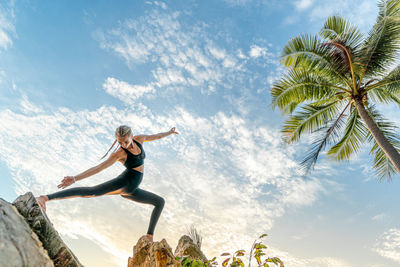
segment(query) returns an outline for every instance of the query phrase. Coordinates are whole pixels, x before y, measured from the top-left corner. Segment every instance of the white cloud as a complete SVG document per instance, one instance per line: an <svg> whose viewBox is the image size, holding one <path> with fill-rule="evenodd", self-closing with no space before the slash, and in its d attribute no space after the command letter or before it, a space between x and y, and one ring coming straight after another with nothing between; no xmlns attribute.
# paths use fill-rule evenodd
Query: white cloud
<svg viewBox="0 0 400 267"><path fill-rule="evenodd" d="M246 59L247 58L244 54L241 49L238 49L237 54L238 58L242 59Z"/></svg>
<svg viewBox="0 0 400 267"><path fill-rule="evenodd" d="M241 65L241 58L237 56L235 51L228 51L215 43L213 36L209 36L206 30L206 25L192 21L188 22L188 15L180 12L167 12L163 9L156 9L137 19L128 19L123 22L120 27L107 32L97 31L94 36L99 42L102 48L112 50L122 57L132 69L144 64L151 66L153 76L153 80L143 86L153 86L157 89L166 89L181 90L181 88L194 89L209 94L216 91L217 85L222 88L229 88L233 86L243 71ZM259 53L263 54L263 49ZM183 19L185 23L181 23Z"/></svg>
<svg viewBox="0 0 400 267"><path fill-rule="evenodd" d="M20 105L23 113L27 114L38 113L42 112L44 110L39 105L35 105L31 103L28 99L26 95L23 95L22 98L21 102L20 100Z"/></svg>
<svg viewBox="0 0 400 267"><path fill-rule="evenodd" d="M348 267L352 266L352 265L343 260L331 257L320 257L316 258L309 260L309 266L318 267Z"/></svg>
<svg viewBox="0 0 400 267"><path fill-rule="evenodd" d="M150 84L144 86L142 85L131 85L127 82L121 81L115 78L110 77L104 82L103 87L106 92L113 96L118 98L123 101L134 102L138 98L144 95L151 96L151 94L155 93L155 87Z"/></svg>
<svg viewBox="0 0 400 267"><path fill-rule="evenodd" d="M223 0L223 1L232 6L242 6L247 5L247 4L252 2L252 0Z"/></svg>
<svg viewBox="0 0 400 267"><path fill-rule="evenodd" d="M256 58L267 55L267 51L268 51L266 47L261 47L256 45L252 45L249 52L249 56L253 58Z"/></svg>
<svg viewBox="0 0 400 267"><path fill-rule="evenodd" d="M304 10L308 8L313 4L314 0L298 0L294 2L295 5L297 9L302 10Z"/></svg>
<svg viewBox="0 0 400 267"><path fill-rule="evenodd" d="M374 251L383 257L388 258L397 262L400 263L400 229L394 228L392 228L382 234L378 239L376 245L373 249Z"/></svg>
<svg viewBox="0 0 400 267"><path fill-rule="evenodd" d="M379 213L381 214L378 214L372 217L372 220L378 221L382 221L388 218L388 215L384 213Z"/></svg>
<svg viewBox="0 0 400 267"><path fill-rule="evenodd" d="M4 1L0 3L0 48L5 49L9 48L13 44L12 37L16 35L14 23L15 18L14 9L14 1Z"/></svg>
<svg viewBox="0 0 400 267"><path fill-rule="evenodd" d="M161 8L166 9L167 9L167 5L163 2L159 1L154 1L154 4L161 7Z"/></svg>
<svg viewBox="0 0 400 267"><path fill-rule="evenodd" d="M294 4L299 10L309 10L308 15L311 21L324 20L330 16L335 15L339 15L349 20L353 23L359 27L364 31L368 31L375 21L377 14L377 2L375 1L354 0L354 1L341 0L333 1L317 1L313 4L311 0L301 0L299 1L295 1ZM357 10L357 13L352 11Z"/></svg>
<svg viewBox="0 0 400 267"><path fill-rule="evenodd" d="M306 259L302 259L295 256L285 251L282 251L275 248L271 248L266 242L268 249L268 256L276 256L280 258L280 259L284 259L284 266L293 267L303 266L322 267L348 267L353 266L345 260L333 257L328 256L324 256Z"/></svg>

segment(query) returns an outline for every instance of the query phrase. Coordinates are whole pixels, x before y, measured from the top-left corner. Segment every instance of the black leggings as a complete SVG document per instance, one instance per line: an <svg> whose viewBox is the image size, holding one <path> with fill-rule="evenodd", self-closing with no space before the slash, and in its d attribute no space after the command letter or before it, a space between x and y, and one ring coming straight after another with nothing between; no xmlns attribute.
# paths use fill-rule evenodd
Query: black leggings
<svg viewBox="0 0 400 267"><path fill-rule="evenodd" d="M49 200L58 199L64 199L74 197L94 197L104 195L111 192L122 189L122 192L118 193L123 197L138 202L147 204L151 204L155 206L152 212L147 234L153 235L155 227L165 204L165 199L153 193L137 188L141 182L143 177L143 173L132 169L127 169L117 177L113 179L98 185L90 187L78 187L62 190L52 194L48 194L47 196Z"/></svg>

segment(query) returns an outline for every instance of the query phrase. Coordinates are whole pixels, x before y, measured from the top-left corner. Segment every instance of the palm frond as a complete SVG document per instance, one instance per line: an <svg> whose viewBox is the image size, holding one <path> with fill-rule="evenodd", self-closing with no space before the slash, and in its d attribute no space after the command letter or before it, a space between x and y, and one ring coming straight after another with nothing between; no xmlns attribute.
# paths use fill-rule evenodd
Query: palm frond
<svg viewBox="0 0 400 267"><path fill-rule="evenodd" d="M347 122L344 135L340 141L336 144L328 151L328 155L339 161L344 160L348 160L352 154L359 152L362 144L366 141L368 130L364 123L361 119L357 111L357 109L353 108L350 116Z"/></svg>
<svg viewBox="0 0 400 267"><path fill-rule="evenodd" d="M342 92L344 89L334 84L332 84L323 77L303 70L290 69L281 80L274 84L271 88L271 95L273 96L272 107L278 106L281 110L292 113L297 106L299 104L305 101L312 101L332 98L337 92ZM286 106L290 106L289 109L285 109Z"/></svg>
<svg viewBox="0 0 400 267"><path fill-rule="evenodd" d="M352 50L357 49L363 39L363 35L358 29L345 19L339 16L330 16L326 21L324 25L319 34L323 38L333 41L339 41L347 47L350 47Z"/></svg>
<svg viewBox="0 0 400 267"><path fill-rule="evenodd" d="M398 97L393 93L389 91L382 88L377 88L373 90L371 90L368 94L369 97L373 102L387 104L394 103L398 105L400 108L400 98Z"/></svg>
<svg viewBox="0 0 400 267"><path fill-rule="evenodd" d="M322 41L317 36L305 35L301 35L295 38L292 38L284 48L281 58L281 61L286 67L291 68L305 69L307 71L317 71L323 74L338 85L345 86L351 89L351 84L347 78L343 76L341 70L343 67L341 63L333 60L329 54L330 48L322 45Z"/></svg>
<svg viewBox="0 0 400 267"><path fill-rule="evenodd" d="M365 87L365 90L370 92L379 89L385 90L392 93L395 93L395 95L400 93L400 65L399 65L379 81L375 83Z"/></svg>
<svg viewBox="0 0 400 267"><path fill-rule="evenodd" d="M283 140L288 143L297 142L303 132L312 133L318 129L322 127L326 127L327 123L337 116L339 109L339 102L334 102L329 104L321 106L317 106L310 104L302 106L301 110L297 113L289 117L285 122L282 130L281 131L283 134Z"/></svg>
<svg viewBox="0 0 400 267"><path fill-rule="evenodd" d="M374 167L377 175L380 181L386 180L391 181L393 176L398 174L398 173L395 167L381 147L378 144L370 132L368 134L368 141L373 143L370 153L375 155L374 160ZM375 122L377 123L378 127L390 143L394 146L397 151L400 151L400 138L396 131L398 127L384 119L382 115L376 110L374 106L372 106L367 108L367 111L372 118L374 118Z"/></svg>
<svg viewBox="0 0 400 267"><path fill-rule="evenodd" d="M398 0L381 0L378 5L379 9L379 13L375 24L369 33L360 50L360 62L363 67L363 73L360 78L369 77L373 75L383 76L388 66L396 60L396 55L400 48L400 5Z"/></svg>
<svg viewBox="0 0 400 267"><path fill-rule="evenodd" d="M309 171L309 170L313 168L319 156L320 152L324 149L326 145L338 139L342 130L344 123L345 112L351 103L349 102L338 117L327 126L326 127L322 127L316 131L319 137L313 142L311 150L307 154L301 163L301 165L305 171L306 175ZM323 134L319 133L323 132Z"/></svg>
<svg viewBox="0 0 400 267"><path fill-rule="evenodd" d="M321 44L324 46L330 47L329 53L329 57L330 57L332 61L336 63L336 65L341 66L336 70L343 75L341 76L348 77L352 80L353 84L353 88L357 88L356 87L356 76L354 71L353 54L352 48L347 46L343 41L339 40L334 40ZM353 93L356 90L352 89Z"/></svg>

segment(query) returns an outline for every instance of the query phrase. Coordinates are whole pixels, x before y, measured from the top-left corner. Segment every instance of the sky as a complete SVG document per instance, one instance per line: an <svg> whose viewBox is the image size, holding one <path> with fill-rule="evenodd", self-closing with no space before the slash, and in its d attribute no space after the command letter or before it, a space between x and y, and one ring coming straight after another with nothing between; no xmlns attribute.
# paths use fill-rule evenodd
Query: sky
<svg viewBox="0 0 400 267"><path fill-rule="evenodd" d="M57 186L64 176L77 174L100 163L100 158L113 143L115 130L121 123L131 126L134 134L154 134L167 131L175 127L179 134L143 144L146 155L144 176L140 187L164 197L166 203L155 230L154 241L166 239L174 251L180 237L194 224L203 237L202 250L208 258L242 249L248 253L254 240L262 234L269 234L262 240L267 246L267 255L280 257L287 266L400 266L400 218L398 210L400 183L397 175L391 183L378 182L371 167L373 159L366 144L359 155L347 162L337 163L322 155L314 171L305 177L301 174L299 165L310 143L309 137L291 146L282 144L280 130L285 119L279 111L271 108L270 86L285 72L279 60L283 48L290 39L303 33L316 34L330 15L342 15L367 33L374 23L378 12L376 0L339 0L335 1L293 0L113 1L62 1L6 0L0 2L0 197L9 202L28 191L37 196L58 191ZM74 198L47 202L46 213L65 242L85 266L111 267L126 266L136 241L147 232L152 206L130 201L116 194L91 198ZM70 186L93 186L114 178L125 169L119 162L102 172ZM387 117L400 126L397 106L378 106Z"/></svg>

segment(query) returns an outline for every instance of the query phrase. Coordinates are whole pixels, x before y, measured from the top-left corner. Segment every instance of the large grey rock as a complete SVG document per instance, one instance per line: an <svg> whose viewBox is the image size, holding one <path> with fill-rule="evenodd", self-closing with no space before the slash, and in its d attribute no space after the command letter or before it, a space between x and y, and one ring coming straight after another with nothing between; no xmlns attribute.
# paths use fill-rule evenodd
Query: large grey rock
<svg viewBox="0 0 400 267"><path fill-rule="evenodd" d="M176 248L175 252L175 256L179 256L180 257L184 256L188 256L193 259L198 259L203 261L204 262L208 260L200 249L197 244L194 243L192 239L188 236L187 235L183 235L180 239Z"/></svg>
<svg viewBox="0 0 400 267"><path fill-rule="evenodd" d="M18 197L12 204L17 208L19 212L37 235L42 243L44 248L46 249L55 266L79 267L83 266L69 248L64 243L47 216L39 206L34 196L31 192L27 192L27 193Z"/></svg>
<svg viewBox="0 0 400 267"><path fill-rule="evenodd" d="M128 262L128 267L181 267L181 265L175 258L172 252L171 248L168 244L164 238L159 242L155 242L151 243L146 237L147 236L142 236L134 247L133 252L133 258L129 257Z"/></svg>
<svg viewBox="0 0 400 267"><path fill-rule="evenodd" d="M47 252L43 247L41 242L36 234L31 229L23 217L19 214L17 209L10 203L0 198L0 266L15 267L35 267L39 266L44 267L50 267L54 266L52 261L49 257Z"/></svg>

